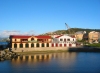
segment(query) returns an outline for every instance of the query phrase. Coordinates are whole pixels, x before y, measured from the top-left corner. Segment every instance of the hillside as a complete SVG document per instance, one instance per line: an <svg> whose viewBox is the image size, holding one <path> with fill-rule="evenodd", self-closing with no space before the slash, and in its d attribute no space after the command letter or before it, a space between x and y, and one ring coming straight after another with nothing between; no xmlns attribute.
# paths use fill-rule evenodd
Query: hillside
<svg viewBox="0 0 100 73"><path fill-rule="evenodd" d="M95 31L100 32L100 29L90 29L78 28L70 28L72 29L64 30L59 30L52 32L46 33L43 35L55 34L69 34L69 32L73 34L74 33L78 31L86 31L86 33L89 33L91 31Z"/></svg>

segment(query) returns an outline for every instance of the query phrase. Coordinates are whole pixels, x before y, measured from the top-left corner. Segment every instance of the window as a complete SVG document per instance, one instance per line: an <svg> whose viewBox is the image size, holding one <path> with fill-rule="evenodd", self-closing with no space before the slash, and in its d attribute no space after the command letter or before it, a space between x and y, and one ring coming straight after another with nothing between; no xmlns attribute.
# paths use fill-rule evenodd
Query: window
<svg viewBox="0 0 100 73"><path fill-rule="evenodd" d="M62 44L60 44L60 47L62 47Z"/></svg>
<svg viewBox="0 0 100 73"><path fill-rule="evenodd" d="M49 43L47 43L46 46L49 47Z"/></svg>
<svg viewBox="0 0 100 73"><path fill-rule="evenodd" d="M21 48L23 48L23 44L21 42L20 47Z"/></svg>
<svg viewBox="0 0 100 73"><path fill-rule="evenodd" d="M15 48L17 48L17 44L15 42L14 47Z"/></svg>
<svg viewBox="0 0 100 73"><path fill-rule="evenodd" d="M28 42L27 44L26 42L25 47L28 48L29 46Z"/></svg>
<svg viewBox="0 0 100 73"><path fill-rule="evenodd" d="M36 47L39 47L39 43L38 44L37 42Z"/></svg>
<svg viewBox="0 0 100 73"><path fill-rule="evenodd" d="M58 47L58 43L56 43L56 47Z"/></svg>
<svg viewBox="0 0 100 73"><path fill-rule="evenodd" d="M69 47L73 46L71 45L73 44L69 44Z"/></svg>
<svg viewBox="0 0 100 73"><path fill-rule="evenodd" d="M70 41L70 39L67 39L67 41Z"/></svg>
<svg viewBox="0 0 100 73"><path fill-rule="evenodd" d="M22 39L22 41L28 41L28 39Z"/></svg>
<svg viewBox="0 0 100 73"><path fill-rule="evenodd" d="M44 43L42 43L42 47L44 47Z"/></svg>
<svg viewBox="0 0 100 73"><path fill-rule="evenodd" d="M31 47L34 47L34 43L33 44L32 42Z"/></svg>
<svg viewBox="0 0 100 73"><path fill-rule="evenodd" d="M63 41L63 39L60 39L60 41Z"/></svg>
<svg viewBox="0 0 100 73"><path fill-rule="evenodd" d="M33 39L35 38L31 38L31 41L35 40Z"/></svg>
<svg viewBox="0 0 100 73"><path fill-rule="evenodd" d="M52 47L54 47L54 43L52 43Z"/></svg>
<svg viewBox="0 0 100 73"><path fill-rule="evenodd" d="M64 48L65 47L68 45L64 44Z"/></svg>
<svg viewBox="0 0 100 73"><path fill-rule="evenodd" d="M44 40L42 39L37 39L38 42L42 42Z"/></svg>
<svg viewBox="0 0 100 73"><path fill-rule="evenodd" d="M66 42L66 39L64 39L64 42Z"/></svg>

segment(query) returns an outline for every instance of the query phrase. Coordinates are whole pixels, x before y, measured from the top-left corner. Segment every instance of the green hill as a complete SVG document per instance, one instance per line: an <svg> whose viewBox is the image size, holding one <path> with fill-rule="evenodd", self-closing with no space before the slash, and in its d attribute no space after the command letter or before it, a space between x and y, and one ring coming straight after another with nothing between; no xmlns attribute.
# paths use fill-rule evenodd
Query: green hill
<svg viewBox="0 0 100 73"><path fill-rule="evenodd" d="M100 29L90 29L78 28L70 28L72 29L64 30L59 30L52 32L46 33L43 35L55 34L69 34L70 31L70 34L76 33L78 31L86 31L86 33L88 33L92 31L95 31L100 32Z"/></svg>

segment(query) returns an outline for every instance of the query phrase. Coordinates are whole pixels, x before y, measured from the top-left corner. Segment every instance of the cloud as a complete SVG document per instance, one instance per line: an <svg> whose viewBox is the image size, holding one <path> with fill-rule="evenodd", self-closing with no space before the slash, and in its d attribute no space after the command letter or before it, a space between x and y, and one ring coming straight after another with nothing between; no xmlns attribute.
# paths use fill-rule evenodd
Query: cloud
<svg viewBox="0 0 100 73"><path fill-rule="evenodd" d="M37 33L32 30L31 30L27 32L23 32L15 30L10 31L6 30L2 31L0 31L0 37L9 37L9 35L36 35Z"/></svg>
<svg viewBox="0 0 100 73"><path fill-rule="evenodd" d="M0 31L0 37L9 37L9 35L19 35L20 33L20 31L12 30L14 31L3 30L5 31Z"/></svg>

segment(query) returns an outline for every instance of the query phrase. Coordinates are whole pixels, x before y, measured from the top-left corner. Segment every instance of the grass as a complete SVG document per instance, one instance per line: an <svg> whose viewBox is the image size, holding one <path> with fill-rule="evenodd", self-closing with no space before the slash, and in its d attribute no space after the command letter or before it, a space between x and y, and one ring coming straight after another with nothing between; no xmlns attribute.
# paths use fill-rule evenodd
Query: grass
<svg viewBox="0 0 100 73"><path fill-rule="evenodd" d="M92 44L87 45L89 46L94 47L100 47L100 43L96 43Z"/></svg>

